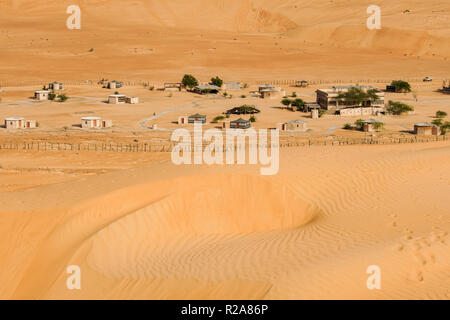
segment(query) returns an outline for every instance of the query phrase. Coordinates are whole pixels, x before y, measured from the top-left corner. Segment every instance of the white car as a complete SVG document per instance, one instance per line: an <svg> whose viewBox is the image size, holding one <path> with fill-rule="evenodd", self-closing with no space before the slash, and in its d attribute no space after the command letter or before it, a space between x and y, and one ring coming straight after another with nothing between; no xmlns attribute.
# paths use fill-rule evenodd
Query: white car
<svg viewBox="0 0 450 320"><path fill-rule="evenodd" d="M426 77L422 80L425 82L428 82L433 81L431 77Z"/></svg>

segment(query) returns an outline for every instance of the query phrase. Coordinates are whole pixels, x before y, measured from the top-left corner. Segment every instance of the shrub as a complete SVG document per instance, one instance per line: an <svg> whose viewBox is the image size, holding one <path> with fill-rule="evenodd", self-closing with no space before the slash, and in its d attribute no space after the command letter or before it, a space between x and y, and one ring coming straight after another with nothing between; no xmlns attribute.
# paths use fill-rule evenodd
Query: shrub
<svg viewBox="0 0 450 320"><path fill-rule="evenodd" d="M50 92L48 95L48 99L50 100L54 100L56 98L56 94L54 92Z"/></svg>
<svg viewBox="0 0 450 320"><path fill-rule="evenodd" d="M241 95L241 98L246 98L246 95Z"/></svg>
<svg viewBox="0 0 450 320"><path fill-rule="evenodd" d="M319 109L318 114L320 119L324 114L325 116L326 112L324 109Z"/></svg>
<svg viewBox="0 0 450 320"><path fill-rule="evenodd" d="M254 122L256 122L256 117L252 115L251 117L250 115L249 121L253 123Z"/></svg>
<svg viewBox="0 0 450 320"><path fill-rule="evenodd" d="M388 107L385 109L389 112L395 115L400 115L407 112L412 111L414 111L414 108L412 106L399 102L395 102L391 100L389 103Z"/></svg>
<svg viewBox="0 0 450 320"><path fill-rule="evenodd" d="M213 85L214 85L218 87L222 87L223 83L223 80L221 79L217 76L215 78L211 78L210 84Z"/></svg>
<svg viewBox="0 0 450 320"><path fill-rule="evenodd" d="M411 87L409 83L405 81L401 80L395 80L391 82L391 85L395 87L395 91L398 92L404 93L409 92L411 92Z"/></svg>
<svg viewBox="0 0 450 320"><path fill-rule="evenodd" d="M363 120L361 119L357 119L359 120L356 120L354 124L355 124L355 125L358 129L362 129L362 128L364 124Z"/></svg>
<svg viewBox="0 0 450 320"><path fill-rule="evenodd" d="M284 98L281 102L283 105L289 107L292 103L294 101L290 100L292 99Z"/></svg>
<svg viewBox="0 0 450 320"><path fill-rule="evenodd" d="M351 130L353 128L351 124L350 123L346 123L345 125L344 123L343 129L347 130Z"/></svg>
<svg viewBox="0 0 450 320"><path fill-rule="evenodd" d="M441 126L443 123L442 119L436 119L431 122L431 123L437 126Z"/></svg>
<svg viewBox="0 0 450 320"><path fill-rule="evenodd" d="M198 85L198 83L197 79L193 76L189 74L185 74L181 82L184 86L191 89Z"/></svg>
<svg viewBox="0 0 450 320"><path fill-rule="evenodd" d="M244 83L243 86L243 88L248 88L248 84L246 83Z"/></svg>
<svg viewBox="0 0 450 320"><path fill-rule="evenodd" d="M443 118L447 116L447 113L443 111L439 110L440 111L436 111L436 118Z"/></svg>
<svg viewBox="0 0 450 320"><path fill-rule="evenodd" d="M295 98L296 96L297 98L297 96L296 92L293 92L291 96Z"/></svg>
<svg viewBox="0 0 450 320"><path fill-rule="evenodd" d="M58 102L64 102L68 99L70 98L68 97L64 94L60 94L56 97L58 98Z"/></svg>
<svg viewBox="0 0 450 320"><path fill-rule="evenodd" d="M212 123L216 123L221 120L224 120L225 118L225 116L216 116L212 121Z"/></svg>
<svg viewBox="0 0 450 320"><path fill-rule="evenodd" d="M443 135L445 135L448 129L449 131L450 127L450 122L446 121L445 123L440 126L442 136Z"/></svg>

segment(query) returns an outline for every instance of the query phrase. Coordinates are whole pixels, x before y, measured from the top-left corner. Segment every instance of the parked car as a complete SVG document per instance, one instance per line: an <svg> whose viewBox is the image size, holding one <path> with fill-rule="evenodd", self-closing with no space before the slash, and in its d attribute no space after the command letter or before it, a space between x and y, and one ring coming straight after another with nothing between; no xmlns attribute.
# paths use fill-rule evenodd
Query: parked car
<svg viewBox="0 0 450 320"><path fill-rule="evenodd" d="M432 80L432 78L430 77L426 77L422 80L425 82L431 82Z"/></svg>

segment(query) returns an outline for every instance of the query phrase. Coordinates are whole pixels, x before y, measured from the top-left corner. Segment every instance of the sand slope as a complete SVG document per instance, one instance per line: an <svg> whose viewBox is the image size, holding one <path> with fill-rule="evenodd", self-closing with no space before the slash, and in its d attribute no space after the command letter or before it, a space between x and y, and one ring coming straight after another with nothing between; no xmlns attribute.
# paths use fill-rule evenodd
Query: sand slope
<svg viewBox="0 0 450 320"><path fill-rule="evenodd" d="M104 76L173 81L178 80L184 72L191 72L208 79L215 73L234 79L262 78L287 79L302 77L317 78L327 74L338 79L360 76L365 78L376 77L424 76L429 75L449 77L445 67L450 57L450 4L438 0L422 1L378 1L382 15L382 29L371 31L366 28L367 8L373 2L354 0L332 2L323 0L297 1L240 0L190 1L179 0L79 1L82 12L82 30L67 30L66 25L66 8L73 3L67 1L47 3L5 0L0 2L0 56L6 63L0 66L3 70L0 80L25 79L49 78L72 79L98 79Z"/></svg>
<svg viewBox="0 0 450 320"><path fill-rule="evenodd" d="M244 299L281 298L428 298L449 299L450 257L448 247L450 224L448 203L440 198L449 191L449 145L439 144L420 145L295 149L282 153L280 175L275 177L259 177L253 168L201 168L175 167L169 163L119 171L89 178L0 195L1 206L12 201L12 208L0 212L1 242L0 260L6 262L0 273L1 298L155 298L240 298ZM80 265L82 272L82 291L67 291L65 267L72 264ZM371 291L366 288L366 267L376 264L382 269L382 290Z"/></svg>

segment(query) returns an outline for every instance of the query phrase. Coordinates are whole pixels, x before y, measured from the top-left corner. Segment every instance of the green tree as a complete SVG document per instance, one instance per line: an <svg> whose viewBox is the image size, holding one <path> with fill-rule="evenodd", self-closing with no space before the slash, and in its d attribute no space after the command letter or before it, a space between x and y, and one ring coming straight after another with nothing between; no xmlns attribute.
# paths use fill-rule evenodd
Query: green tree
<svg viewBox="0 0 450 320"><path fill-rule="evenodd" d="M355 125L358 129L362 129L363 125L364 125L364 121L361 119L357 119L359 120L356 120L354 124L355 124Z"/></svg>
<svg viewBox="0 0 450 320"><path fill-rule="evenodd" d="M412 111L414 111L414 108L412 106L399 102L395 102L391 100L390 99L388 107L385 109L389 112L395 115L400 115L407 112Z"/></svg>
<svg viewBox="0 0 450 320"><path fill-rule="evenodd" d="M349 91L339 93L337 97L338 100L343 102L346 105L360 105L369 98L366 92L360 88L356 87L352 87L347 90Z"/></svg>
<svg viewBox="0 0 450 320"><path fill-rule="evenodd" d="M436 113L435 117L438 118L443 118L447 116L447 113L443 111L439 110L440 111L436 111Z"/></svg>
<svg viewBox="0 0 450 320"><path fill-rule="evenodd" d="M431 123L437 126L442 126L443 123L442 119L436 119L431 122Z"/></svg>
<svg viewBox="0 0 450 320"><path fill-rule="evenodd" d="M302 99L298 98L297 98L293 101L292 101L291 105L297 109L298 110L300 110L305 104L305 103Z"/></svg>
<svg viewBox="0 0 450 320"><path fill-rule="evenodd" d="M404 93L409 92L411 92L411 87L409 83L405 81L401 80L395 80L391 82L391 85L395 87L395 91L398 92Z"/></svg>
<svg viewBox="0 0 450 320"><path fill-rule="evenodd" d="M221 79L217 76L215 78L211 78L210 84L213 85L214 85L220 88L223 84L223 80Z"/></svg>
<svg viewBox="0 0 450 320"><path fill-rule="evenodd" d="M291 105L293 101L291 99L285 98L280 102L283 104L283 105L289 108Z"/></svg>
<svg viewBox="0 0 450 320"><path fill-rule="evenodd" d="M194 87L198 86L198 82L196 78L192 75L188 74L185 74L181 82L184 86L190 89L194 88Z"/></svg>

